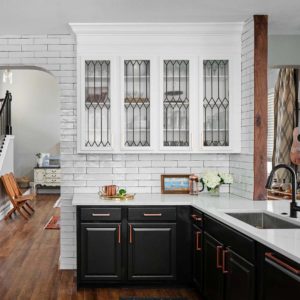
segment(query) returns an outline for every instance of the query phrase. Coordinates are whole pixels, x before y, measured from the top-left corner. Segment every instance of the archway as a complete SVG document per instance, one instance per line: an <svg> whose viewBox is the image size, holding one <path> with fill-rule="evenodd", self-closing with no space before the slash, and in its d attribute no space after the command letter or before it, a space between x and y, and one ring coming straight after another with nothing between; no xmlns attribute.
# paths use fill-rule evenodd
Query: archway
<svg viewBox="0 0 300 300"><path fill-rule="evenodd" d="M12 116L13 134L15 137L15 173L17 177L24 176L28 176L32 181L33 177L33 169L36 164L35 154L41 152L50 153L54 155L59 155L59 132L60 124L59 101L59 86L55 78L47 72L39 68L33 67L18 67L10 68L13 75L13 79L12 84L2 82L2 76L5 68L1 66L0 75L0 94L2 98L7 90L11 91L13 97L12 106Z"/></svg>

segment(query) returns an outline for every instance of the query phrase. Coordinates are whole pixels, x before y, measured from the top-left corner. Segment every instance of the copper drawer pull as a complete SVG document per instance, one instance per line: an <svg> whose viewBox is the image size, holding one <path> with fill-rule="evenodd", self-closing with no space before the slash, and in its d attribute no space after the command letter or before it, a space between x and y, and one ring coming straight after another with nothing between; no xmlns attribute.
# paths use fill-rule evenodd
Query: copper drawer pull
<svg viewBox="0 0 300 300"><path fill-rule="evenodd" d="M202 221L202 218L194 214L190 216L192 217L192 219L196 221Z"/></svg>
<svg viewBox="0 0 300 300"><path fill-rule="evenodd" d="M228 270L225 269L226 265L226 254L230 253L229 252L228 250L223 250L222 255L222 273L225 274L229 273Z"/></svg>
<svg viewBox="0 0 300 300"><path fill-rule="evenodd" d="M144 213L144 215L143 213L144 217L161 217L162 215L162 213Z"/></svg>
<svg viewBox="0 0 300 300"><path fill-rule="evenodd" d="M221 269L222 268L222 264L219 263L220 259L220 249L221 251L223 247L221 246L217 246L216 249L216 267L217 269Z"/></svg>
<svg viewBox="0 0 300 300"><path fill-rule="evenodd" d="M118 242L120 245L121 241L121 226L122 225L118 224Z"/></svg>
<svg viewBox="0 0 300 300"><path fill-rule="evenodd" d="M94 217L109 217L110 215L110 213L104 213L100 214L94 213L91 215Z"/></svg>
<svg viewBox="0 0 300 300"><path fill-rule="evenodd" d="M300 275L300 270L293 267L289 265L280 259L274 256L275 255L271 252L266 252L265 255L265 257L269 258L272 262L273 261L284 268L293 273L297 275Z"/></svg>
<svg viewBox="0 0 300 300"><path fill-rule="evenodd" d="M202 249L200 245L199 247L199 239L200 241L199 237L201 237L201 231L197 231L196 234L196 249L197 251L201 251Z"/></svg>
<svg viewBox="0 0 300 300"><path fill-rule="evenodd" d="M130 223L129 228L129 243L132 244L132 226Z"/></svg>

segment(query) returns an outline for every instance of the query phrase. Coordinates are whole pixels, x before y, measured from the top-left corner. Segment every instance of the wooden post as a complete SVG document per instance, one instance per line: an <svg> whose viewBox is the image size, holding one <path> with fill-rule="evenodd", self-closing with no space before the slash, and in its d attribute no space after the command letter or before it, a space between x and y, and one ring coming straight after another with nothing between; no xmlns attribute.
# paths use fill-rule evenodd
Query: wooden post
<svg viewBox="0 0 300 300"><path fill-rule="evenodd" d="M255 15L254 18L254 183L253 200L265 200L267 195L265 187L267 177L267 134L268 112L267 100L268 98L268 85L267 81L268 67L268 16L264 15Z"/></svg>

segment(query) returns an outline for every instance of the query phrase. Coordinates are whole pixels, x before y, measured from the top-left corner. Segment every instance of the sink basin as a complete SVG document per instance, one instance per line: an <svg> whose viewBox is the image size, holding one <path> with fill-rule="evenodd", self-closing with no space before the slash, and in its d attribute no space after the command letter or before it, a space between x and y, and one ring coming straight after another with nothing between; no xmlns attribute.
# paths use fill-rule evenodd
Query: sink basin
<svg viewBox="0 0 300 300"><path fill-rule="evenodd" d="M261 212L252 212L250 213L227 213L227 215L231 216L252 226L261 229L293 229L300 228L300 224L298 225L292 222L285 220L283 220L275 216L273 216L267 213Z"/></svg>

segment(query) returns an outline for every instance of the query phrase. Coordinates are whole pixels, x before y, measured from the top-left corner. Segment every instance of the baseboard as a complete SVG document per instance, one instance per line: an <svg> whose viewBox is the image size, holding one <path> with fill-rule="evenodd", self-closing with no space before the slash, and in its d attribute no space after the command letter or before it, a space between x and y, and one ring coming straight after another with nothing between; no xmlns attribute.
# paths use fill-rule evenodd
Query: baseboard
<svg viewBox="0 0 300 300"><path fill-rule="evenodd" d="M60 190L59 188L55 189L53 188L49 189L45 188L45 189L40 188L36 190L36 193L39 195L55 194L60 194Z"/></svg>

